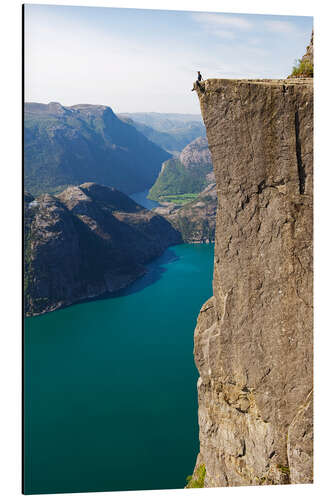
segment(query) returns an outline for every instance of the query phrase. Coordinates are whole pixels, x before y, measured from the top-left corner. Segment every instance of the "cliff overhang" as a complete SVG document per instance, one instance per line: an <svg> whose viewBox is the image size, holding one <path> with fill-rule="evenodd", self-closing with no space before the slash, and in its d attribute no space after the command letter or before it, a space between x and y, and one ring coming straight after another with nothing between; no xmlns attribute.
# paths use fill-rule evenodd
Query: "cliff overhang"
<svg viewBox="0 0 333 500"><path fill-rule="evenodd" d="M218 208L216 221L213 296L201 309L195 333L195 361L200 374L198 382L200 449L196 468L205 463L205 486L305 483L312 482L312 355L313 344L312 331L312 211L313 141L313 78L290 78L281 80L241 80L209 79L196 88L206 129L217 184Z"/></svg>

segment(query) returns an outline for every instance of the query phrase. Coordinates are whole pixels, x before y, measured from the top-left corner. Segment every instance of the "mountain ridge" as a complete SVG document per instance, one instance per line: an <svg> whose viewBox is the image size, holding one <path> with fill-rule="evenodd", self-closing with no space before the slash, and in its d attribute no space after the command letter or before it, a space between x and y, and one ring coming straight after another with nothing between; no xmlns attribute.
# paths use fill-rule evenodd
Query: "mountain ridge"
<svg viewBox="0 0 333 500"><path fill-rule="evenodd" d="M117 117L131 124L153 142L154 142L167 151L176 156L185 146L198 137L205 135L205 129L202 120L201 115L193 115L162 113L119 113Z"/></svg>
<svg viewBox="0 0 333 500"><path fill-rule="evenodd" d="M102 105L80 104L66 107L56 102L46 104L33 102L24 104L24 169L26 189L35 195L45 192L55 193L59 192L69 185L77 185L87 181L114 186L127 194L142 191L149 188L157 177L162 163L171 155L151 141L133 127L119 119L110 107Z"/></svg>
<svg viewBox="0 0 333 500"><path fill-rule="evenodd" d="M181 236L167 220L135 203L132 199L115 189L93 183L85 183L79 186L70 186L57 196L43 194L35 198L29 193L25 194L25 211L24 230L25 252L24 259L25 311L26 315L37 315L70 305L78 301L117 291L125 287L146 272L145 264L162 254L168 246L182 242Z"/></svg>

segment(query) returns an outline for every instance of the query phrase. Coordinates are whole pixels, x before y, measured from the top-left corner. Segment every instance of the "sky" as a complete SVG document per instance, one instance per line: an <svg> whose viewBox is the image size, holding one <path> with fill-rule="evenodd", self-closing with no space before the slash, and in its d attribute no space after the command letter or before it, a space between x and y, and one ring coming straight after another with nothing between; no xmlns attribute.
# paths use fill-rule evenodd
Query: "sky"
<svg viewBox="0 0 333 500"><path fill-rule="evenodd" d="M313 22L313 17L257 15L110 8L57 6L25 4L25 101L47 103L55 101L67 106L82 103L109 105L116 113L124 112L200 113L197 95L191 89L199 69L204 78L283 78L289 75L295 60L302 57L310 40Z"/></svg>

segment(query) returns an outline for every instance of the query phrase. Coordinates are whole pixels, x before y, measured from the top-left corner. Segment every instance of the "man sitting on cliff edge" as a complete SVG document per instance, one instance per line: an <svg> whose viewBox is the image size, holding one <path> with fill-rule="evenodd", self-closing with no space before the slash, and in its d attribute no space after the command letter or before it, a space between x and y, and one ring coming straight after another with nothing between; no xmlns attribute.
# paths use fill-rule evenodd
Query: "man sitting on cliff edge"
<svg viewBox="0 0 333 500"><path fill-rule="evenodd" d="M195 85L198 85L201 90L200 80L201 81L203 79L201 74L199 70L197 73L198 73L197 79L194 86L193 85L192 91L196 90L195 89Z"/></svg>

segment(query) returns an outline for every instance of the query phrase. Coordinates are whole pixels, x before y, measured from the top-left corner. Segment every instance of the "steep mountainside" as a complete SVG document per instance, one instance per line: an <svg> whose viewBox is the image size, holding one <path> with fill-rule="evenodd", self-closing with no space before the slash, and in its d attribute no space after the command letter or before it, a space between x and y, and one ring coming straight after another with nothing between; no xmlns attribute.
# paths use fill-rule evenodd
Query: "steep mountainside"
<svg viewBox="0 0 333 500"><path fill-rule="evenodd" d="M168 246L182 242L180 235L164 218L145 209L117 190L92 183L85 183L80 186L68 188L56 197L45 193L36 199L28 193L25 197L25 311L27 315L41 314L71 304L80 300L119 290L140 276L145 272L145 263L160 255Z"/></svg>
<svg viewBox="0 0 333 500"><path fill-rule="evenodd" d="M313 452L312 409L312 363L313 349L312 326L312 185L313 153L313 79L277 80L208 80L197 90L213 161L218 193L215 246L214 295L201 309L195 333L195 359L200 375L198 383L200 447L194 478L204 475L204 487L223 486L298 483L312 483Z"/></svg>
<svg viewBox="0 0 333 500"><path fill-rule="evenodd" d="M149 198L153 200L162 201L168 201L168 197L176 195L182 195L188 193L199 193L210 183L214 182L213 168L210 153L208 147L207 138L199 137L186 146L181 153L178 159L173 158L164 162L160 173L155 183L149 191Z"/></svg>
<svg viewBox="0 0 333 500"><path fill-rule="evenodd" d="M215 225L217 206L217 201L216 184L213 183L208 186L192 201L181 206L171 203L163 203L162 206L155 208L154 212L164 216L181 234L184 242L189 243L207 243L215 241Z"/></svg>
<svg viewBox="0 0 333 500"><path fill-rule="evenodd" d="M179 157L179 159L184 166L189 169L194 169L203 165L208 165L211 169L211 173L212 179L214 175L213 171L211 155L208 146L207 137L199 137L194 140L183 149Z"/></svg>
<svg viewBox="0 0 333 500"><path fill-rule="evenodd" d="M58 103L41 104L28 102L25 106L24 127L24 157L25 189L36 195L44 192L57 193L69 185L75 185L85 182L96 182L115 187L126 193L138 192L147 189L154 183L163 162L170 157L168 153L150 141L132 126L119 119L108 106L80 105L65 107Z"/></svg>
<svg viewBox="0 0 333 500"><path fill-rule="evenodd" d="M205 129L203 124L201 115L164 114L160 113L121 113L118 116L132 125L150 140L169 152L175 153L179 152L194 139L201 136L205 136Z"/></svg>

